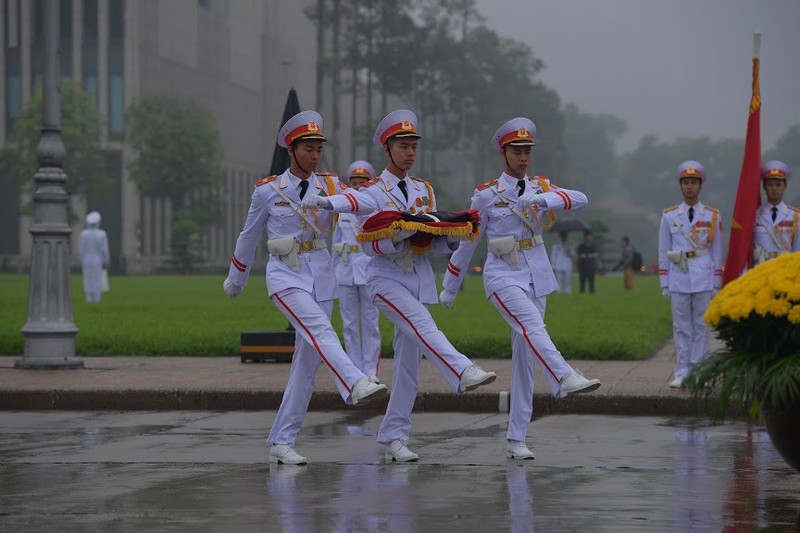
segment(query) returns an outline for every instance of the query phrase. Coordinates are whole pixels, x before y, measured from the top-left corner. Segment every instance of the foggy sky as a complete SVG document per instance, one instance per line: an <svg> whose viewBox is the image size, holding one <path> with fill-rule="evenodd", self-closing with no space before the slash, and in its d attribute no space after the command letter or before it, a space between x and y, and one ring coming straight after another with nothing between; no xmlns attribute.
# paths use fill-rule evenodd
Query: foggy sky
<svg viewBox="0 0 800 533"><path fill-rule="evenodd" d="M750 95L754 29L762 29L760 78L762 98L761 124L762 150L771 149L778 137L794 124L800 123L800 0L476 0L479 9L487 19L485 24L501 35L527 43L546 66L537 79L558 92L563 104L574 103L585 113L611 113L627 121L628 131L618 146L623 150L634 148L644 134L654 134L667 142L679 136L709 136L713 138L744 138Z"/></svg>

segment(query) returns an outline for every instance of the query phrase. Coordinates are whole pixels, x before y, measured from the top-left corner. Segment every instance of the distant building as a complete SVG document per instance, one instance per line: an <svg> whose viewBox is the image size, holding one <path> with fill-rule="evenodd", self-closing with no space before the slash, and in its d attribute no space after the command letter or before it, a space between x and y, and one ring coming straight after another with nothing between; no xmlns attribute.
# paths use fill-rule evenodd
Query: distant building
<svg viewBox="0 0 800 533"><path fill-rule="evenodd" d="M316 67L316 28L302 11L315 1L255 0L60 0L60 73L92 93L105 122L103 145L111 174L115 176L114 190L100 198L74 198L73 208L80 214L88 208L102 212L104 229L109 233L113 272L144 273L156 271L169 257L170 207L166 202L142 197L128 177L124 162L131 155L122 141L126 108L143 95L152 93L191 98L211 112L221 136L227 180L214 194L226 205L225 222L204 236L206 256L211 264L226 265L245 217L254 181L268 172L288 90L296 87L302 108L315 107ZM36 87L41 85L44 45L42 0L0 0L0 76L0 144L4 143ZM0 268L25 268L30 261L30 218L19 214L24 199L0 193ZM73 229L73 238L83 226L79 221Z"/></svg>

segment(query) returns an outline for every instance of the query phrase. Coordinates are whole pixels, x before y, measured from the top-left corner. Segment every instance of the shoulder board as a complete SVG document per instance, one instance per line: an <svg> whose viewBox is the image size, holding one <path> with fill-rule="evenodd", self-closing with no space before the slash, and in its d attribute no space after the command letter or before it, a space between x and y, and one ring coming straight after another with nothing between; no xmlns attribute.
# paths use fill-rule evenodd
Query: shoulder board
<svg viewBox="0 0 800 533"><path fill-rule="evenodd" d="M715 213L719 214L719 209L711 206L705 205L705 207L711 211L715 212Z"/></svg>
<svg viewBox="0 0 800 533"><path fill-rule="evenodd" d="M337 180L338 186L342 190L350 188L348 186L348 185L342 182Z"/></svg>
<svg viewBox="0 0 800 533"><path fill-rule="evenodd" d="M796 212L800 212L800 208L789 205L786 206L791 210Z"/></svg>
<svg viewBox="0 0 800 533"><path fill-rule="evenodd" d="M496 184L497 184L498 180L497 179L493 179L482 184L476 186L476 190L483 190L488 188Z"/></svg>
<svg viewBox="0 0 800 533"><path fill-rule="evenodd" d="M414 176L410 176L411 179L422 183L429 184L430 184L428 181L423 179L419 177Z"/></svg>
<svg viewBox="0 0 800 533"><path fill-rule="evenodd" d="M549 180L549 178L547 176L543 175L535 175L529 177L529 181L539 180L543 179L545 180Z"/></svg>
<svg viewBox="0 0 800 533"><path fill-rule="evenodd" d="M277 179L278 175L273 175L265 177L264 177L260 179L255 182L255 186L258 187L265 184L269 183Z"/></svg>
<svg viewBox="0 0 800 533"><path fill-rule="evenodd" d="M678 208L679 204L678 204L671 206L664 209L663 210L665 213L673 210Z"/></svg>
<svg viewBox="0 0 800 533"><path fill-rule="evenodd" d="M362 187L368 187L380 181L380 177L376 177L378 178L373 178L373 179L363 184Z"/></svg>

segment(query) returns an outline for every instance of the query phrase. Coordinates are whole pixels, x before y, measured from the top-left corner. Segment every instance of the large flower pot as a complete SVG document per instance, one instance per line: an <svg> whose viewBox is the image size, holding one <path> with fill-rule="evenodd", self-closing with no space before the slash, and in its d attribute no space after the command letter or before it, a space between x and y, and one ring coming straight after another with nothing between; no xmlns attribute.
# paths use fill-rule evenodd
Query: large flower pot
<svg viewBox="0 0 800 533"><path fill-rule="evenodd" d="M786 462L800 473L800 398L797 398L793 404L778 407L770 406L762 406L761 412L765 422L767 432L774 446Z"/></svg>

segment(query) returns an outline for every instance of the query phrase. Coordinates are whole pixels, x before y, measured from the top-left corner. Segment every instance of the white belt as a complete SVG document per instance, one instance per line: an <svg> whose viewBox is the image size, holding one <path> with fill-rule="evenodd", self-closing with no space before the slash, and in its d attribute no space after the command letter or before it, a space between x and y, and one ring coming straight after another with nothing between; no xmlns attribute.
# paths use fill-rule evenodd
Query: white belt
<svg viewBox="0 0 800 533"><path fill-rule="evenodd" d="M683 253L686 258L702 257L703 256L708 255L709 252L708 249L698 249L696 250L684 251Z"/></svg>

